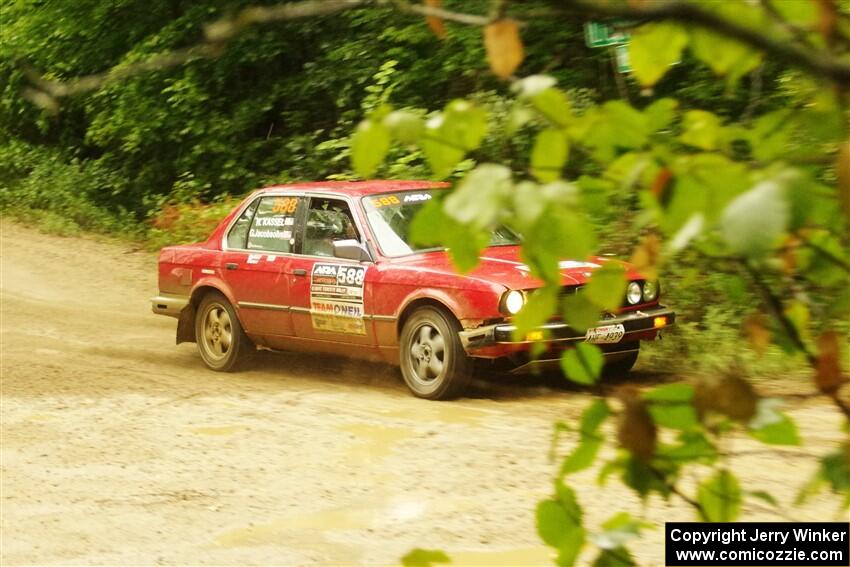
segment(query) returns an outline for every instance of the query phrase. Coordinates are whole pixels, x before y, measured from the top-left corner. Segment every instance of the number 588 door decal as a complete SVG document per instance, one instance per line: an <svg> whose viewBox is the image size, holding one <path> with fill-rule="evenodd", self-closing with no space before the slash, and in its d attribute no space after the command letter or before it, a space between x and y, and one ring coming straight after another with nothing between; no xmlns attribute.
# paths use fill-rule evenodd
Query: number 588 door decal
<svg viewBox="0 0 850 567"><path fill-rule="evenodd" d="M320 331L365 335L364 312L363 306L364 296L364 284L367 267L353 266L341 264L315 263L312 270L310 292L311 316L313 328Z"/></svg>

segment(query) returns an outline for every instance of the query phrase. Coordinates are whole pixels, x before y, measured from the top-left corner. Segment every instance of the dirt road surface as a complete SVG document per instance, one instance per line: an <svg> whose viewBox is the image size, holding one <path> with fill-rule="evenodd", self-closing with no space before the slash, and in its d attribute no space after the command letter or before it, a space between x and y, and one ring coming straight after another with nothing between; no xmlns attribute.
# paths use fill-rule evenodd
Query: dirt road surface
<svg viewBox="0 0 850 567"><path fill-rule="evenodd" d="M247 373L219 374L204 370L193 345L174 346L175 320L151 314L148 298L156 293L155 256L117 244L49 236L4 220L2 226L2 530L2 564L161 564L394 565L412 547L444 549L458 565L532 565L552 562L534 529L534 505L549 494L555 465L546 458L555 420L574 421L593 396L587 392L546 388L539 381L479 383L469 398L444 404L411 398L393 368L324 357L265 353ZM827 452L838 439L838 416L817 400L792 406L807 446L773 451L743 439L734 441L736 467L748 488L772 491L783 505L781 515L753 503L745 507L745 520L826 520L837 516L836 500L818 498L802 508L790 507L797 489L815 468L814 455ZM622 508L657 522L694 519L691 510L676 502L653 501L646 511L637 499L614 483L600 489L594 470L575 476L588 525L594 527ZM663 528L658 527L633 549L642 565L659 565L662 557ZM659 379L645 370L636 377L645 384Z"/></svg>

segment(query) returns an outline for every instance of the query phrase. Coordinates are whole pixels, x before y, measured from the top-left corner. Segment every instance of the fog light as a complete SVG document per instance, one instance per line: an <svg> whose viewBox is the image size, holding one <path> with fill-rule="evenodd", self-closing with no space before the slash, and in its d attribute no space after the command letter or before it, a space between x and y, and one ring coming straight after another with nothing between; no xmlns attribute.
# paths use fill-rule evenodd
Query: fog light
<svg viewBox="0 0 850 567"><path fill-rule="evenodd" d="M526 334L525 340L530 342L543 340L544 336L544 332L540 330L536 330L538 331L533 331Z"/></svg>
<svg viewBox="0 0 850 567"><path fill-rule="evenodd" d="M653 321L654 328L660 328L666 326L667 322L667 318L663 316L659 317L655 317Z"/></svg>

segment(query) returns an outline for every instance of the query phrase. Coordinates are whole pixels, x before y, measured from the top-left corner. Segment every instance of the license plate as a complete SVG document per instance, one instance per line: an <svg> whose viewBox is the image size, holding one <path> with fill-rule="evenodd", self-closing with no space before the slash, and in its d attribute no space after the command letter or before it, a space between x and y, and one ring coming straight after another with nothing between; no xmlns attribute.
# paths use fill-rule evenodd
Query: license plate
<svg viewBox="0 0 850 567"><path fill-rule="evenodd" d="M586 342L597 344L610 343L618 343L624 336L625 333L623 324L616 324L588 329L585 338Z"/></svg>

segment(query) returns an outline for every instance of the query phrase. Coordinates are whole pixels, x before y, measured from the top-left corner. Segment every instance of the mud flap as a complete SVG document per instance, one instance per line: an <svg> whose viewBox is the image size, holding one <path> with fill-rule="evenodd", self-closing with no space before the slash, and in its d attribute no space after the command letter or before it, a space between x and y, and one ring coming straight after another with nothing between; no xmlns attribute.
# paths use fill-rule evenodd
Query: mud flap
<svg viewBox="0 0 850 567"><path fill-rule="evenodd" d="M195 307L190 302L181 312L178 321L176 336L176 345L185 342L196 342L195 329L194 323L195 317Z"/></svg>

